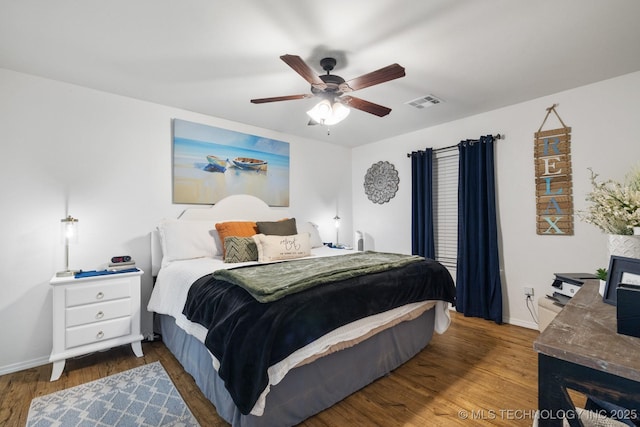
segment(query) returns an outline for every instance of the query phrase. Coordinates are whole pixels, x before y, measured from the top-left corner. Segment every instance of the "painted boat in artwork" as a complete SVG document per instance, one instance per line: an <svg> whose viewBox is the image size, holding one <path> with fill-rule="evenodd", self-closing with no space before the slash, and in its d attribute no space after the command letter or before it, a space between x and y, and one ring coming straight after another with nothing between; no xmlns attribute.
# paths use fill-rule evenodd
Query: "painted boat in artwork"
<svg viewBox="0 0 640 427"><path fill-rule="evenodd" d="M237 168L245 169L263 171L267 170L267 161L252 158L244 157L238 157L234 159L233 158L232 162Z"/></svg>
<svg viewBox="0 0 640 427"><path fill-rule="evenodd" d="M222 159L214 155L206 155L208 163L207 170L217 172L223 172L226 170L227 166L227 159Z"/></svg>

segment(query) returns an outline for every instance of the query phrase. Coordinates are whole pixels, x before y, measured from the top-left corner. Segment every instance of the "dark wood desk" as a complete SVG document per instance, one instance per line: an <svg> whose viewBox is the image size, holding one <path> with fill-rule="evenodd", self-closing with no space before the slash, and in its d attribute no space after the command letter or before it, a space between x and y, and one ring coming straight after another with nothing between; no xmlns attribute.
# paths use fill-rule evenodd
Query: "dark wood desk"
<svg viewBox="0 0 640 427"><path fill-rule="evenodd" d="M595 280L588 280L533 344L534 349L538 352L539 389L538 393L539 417L539 426L562 426L562 415L566 415L567 420L572 427L583 425L575 414L575 408L566 390L571 389L626 408L631 412L640 415L640 338L617 334L616 307L603 302L598 292L599 282Z"/></svg>

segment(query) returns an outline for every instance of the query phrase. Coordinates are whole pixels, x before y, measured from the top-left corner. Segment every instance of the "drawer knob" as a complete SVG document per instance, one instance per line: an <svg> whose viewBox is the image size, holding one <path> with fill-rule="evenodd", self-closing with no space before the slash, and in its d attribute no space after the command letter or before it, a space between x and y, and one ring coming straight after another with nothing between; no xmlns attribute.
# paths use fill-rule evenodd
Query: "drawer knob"
<svg viewBox="0 0 640 427"><path fill-rule="evenodd" d="M104 337L104 333L103 331L99 331L96 335L96 339L102 339Z"/></svg>
<svg viewBox="0 0 640 427"><path fill-rule="evenodd" d="M96 319L100 319L104 317L104 312L102 311L98 311L100 312L96 313Z"/></svg>
<svg viewBox="0 0 640 427"><path fill-rule="evenodd" d="M101 299L104 297L104 293L102 292L98 292L96 295L96 299L100 300Z"/></svg>

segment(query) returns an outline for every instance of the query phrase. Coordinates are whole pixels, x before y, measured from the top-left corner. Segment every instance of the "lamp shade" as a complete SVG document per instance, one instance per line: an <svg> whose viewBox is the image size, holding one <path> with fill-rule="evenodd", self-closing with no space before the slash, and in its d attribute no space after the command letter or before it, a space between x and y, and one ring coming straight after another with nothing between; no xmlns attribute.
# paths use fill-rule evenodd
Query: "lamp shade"
<svg viewBox="0 0 640 427"><path fill-rule="evenodd" d="M63 243L78 243L78 219L74 218L69 215L65 218L61 220L61 238Z"/></svg>
<svg viewBox="0 0 640 427"><path fill-rule="evenodd" d="M65 246L65 261L66 269L63 271L57 272L56 276L60 277L71 276L75 275L76 271L69 269L69 244L78 242L78 220L69 215L61 220L61 239Z"/></svg>
<svg viewBox="0 0 640 427"><path fill-rule="evenodd" d="M350 113L350 109L344 105L338 102L335 102L332 107L332 113L331 117L325 120L325 125L333 125L338 123L345 119Z"/></svg>
<svg viewBox="0 0 640 427"><path fill-rule="evenodd" d="M319 123L323 123L332 116L332 108L330 103L327 99L323 99L322 101L315 105L312 109L306 112L310 118Z"/></svg>
<svg viewBox="0 0 640 427"><path fill-rule="evenodd" d="M350 109L344 105L338 102L331 103L328 99L323 99L310 110L307 113L311 119L318 123L325 125L334 125L345 119L350 114Z"/></svg>

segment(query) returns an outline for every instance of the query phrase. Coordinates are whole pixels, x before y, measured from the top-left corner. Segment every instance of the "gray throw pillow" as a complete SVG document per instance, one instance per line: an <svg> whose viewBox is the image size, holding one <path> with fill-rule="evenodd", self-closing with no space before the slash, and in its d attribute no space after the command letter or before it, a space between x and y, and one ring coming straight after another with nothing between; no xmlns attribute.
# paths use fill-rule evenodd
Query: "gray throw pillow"
<svg viewBox="0 0 640 427"><path fill-rule="evenodd" d="M295 218L292 218L279 221L259 222L256 222L259 232L259 233L267 235L274 235L287 236L294 235L298 234L296 224Z"/></svg>

